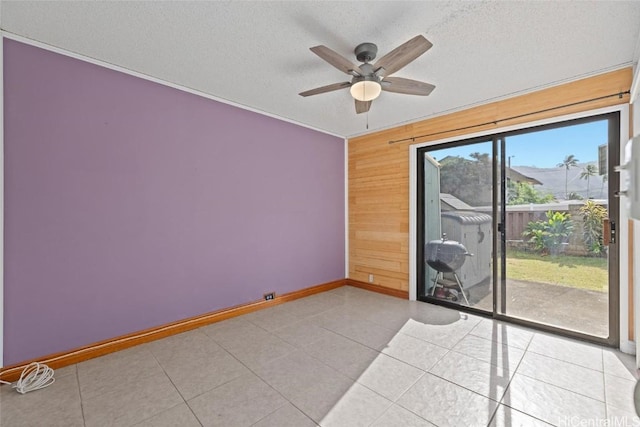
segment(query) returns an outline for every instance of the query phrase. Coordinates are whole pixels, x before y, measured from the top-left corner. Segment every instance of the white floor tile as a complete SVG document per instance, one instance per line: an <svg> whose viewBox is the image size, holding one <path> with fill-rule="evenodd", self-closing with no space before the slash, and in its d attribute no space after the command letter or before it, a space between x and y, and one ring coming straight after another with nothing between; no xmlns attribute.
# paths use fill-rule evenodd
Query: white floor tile
<svg viewBox="0 0 640 427"><path fill-rule="evenodd" d="M396 400L416 382L420 377L424 375L424 371L396 359L383 354L378 354L377 356L357 379L358 383L362 384L386 398L392 401Z"/></svg>
<svg viewBox="0 0 640 427"><path fill-rule="evenodd" d="M492 421L489 427L548 427L551 425L538 419L532 417L502 404L500 404Z"/></svg>
<svg viewBox="0 0 640 427"><path fill-rule="evenodd" d="M151 353L145 346L139 346L113 353L77 364L77 372L82 399L90 399L109 392L115 388L128 384L133 384L147 377L164 375L163 370Z"/></svg>
<svg viewBox="0 0 640 427"><path fill-rule="evenodd" d="M316 427L317 425L314 421L309 418L291 404L288 403L274 412L268 415L252 426L255 427Z"/></svg>
<svg viewBox="0 0 640 427"><path fill-rule="evenodd" d="M251 426L260 427L369 426L382 427L485 426L616 425L640 425L632 400L633 390L639 375L633 356L579 341L558 337L420 302L407 301L347 286L205 327L57 370L54 386L22 396L6 386L0 387L0 424L4 427L39 425L64 426L138 425L143 426Z"/></svg>
<svg viewBox="0 0 640 427"><path fill-rule="evenodd" d="M513 378L503 398L502 403L521 412L555 425L563 423L567 424L573 418L581 420L601 420L606 416L604 403L599 401L541 381L516 373Z"/></svg>
<svg viewBox="0 0 640 427"><path fill-rule="evenodd" d="M386 399L367 388L358 384L354 384L334 405L322 419L319 423L322 427L367 427L379 417L391 406L392 402Z"/></svg>
<svg viewBox="0 0 640 427"><path fill-rule="evenodd" d="M385 413L372 424L372 427L433 427L433 424L413 413L397 405L392 405Z"/></svg>
<svg viewBox="0 0 640 427"><path fill-rule="evenodd" d="M640 418L635 411L628 411L613 407L607 405L607 420L610 424L602 424L605 425L611 426L632 427L640 427Z"/></svg>
<svg viewBox="0 0 640 427"><path fill-rule="evenodd" d="M136 425L136 427L174 427L178 426L183 427L201 427L200 423L186 403L182 403L174 407L158 414Z"/></svg>
<svg viewBox="0 0 640 427"><path fill-rule="evenodd" d="M83 408L86 427L101 426L129 426L152 417L183 402L182 398L166 376L162 374L141 379L136 382L116 387L106 393L87 399L83 399Z"/></svg>
<svg viewBox="0 0 640 427"><path fill-rule="evenodd" d="M337 334L332 334L317 341L307 346L303 347L304 351L351 378L357 380L380 354L380 353L370 348Z"/></svg>
<svg viewBox="0 0 640 427"><path fill-rule="evenodd" d="M465 426L485 426L489 423L498 404L496 401L487 398L462 387L427 373L408 391L398 400L397 404L438 426L450 426L454 427Z"/></svg>
<svg viewBox="0 0 640 427"><path fill-rule="evenodd" d="M230 426L250 426L259 421L267 415L287 404L286 400L276 391L253 374L248 374L201 395L187 402L202 425L206 427L219 426L223 427Z"/></svg>
<svg viewBox="0 0 640 427"><path fill-rule="evenodd" d="M404 334L415 337L440 346L451 349L475 327L480 320L464 314L456 313L450 318L442 318L441 316L436 320L431 323L421 320L411 319L404 325L400 331Z"/></svg>
<svg viewBox="0 0 640 427"><path fill-rule="evenodd" d="M603 367L602 348L598 346L573 340L566 338L547 335L549 334L536 333L531 342L528 348L529 351L575 364L592 369L602 371Z"/></svg>
<svg viewBox="0 0 640 427"><path fill-rule="evenodd" d="M526 350L529 344L534 335L533 331L490 319L484 319L469 333L471 334L497 343Z"/></svg>
<svg viewBox="0 0 640 427"><path fill-rule="evenodd" d="M616 349L603 349L603 359L604 373L610 375L616 376L630 380L636 380L640 379L640 371L636 367L636 359L634 355L625 354Z"/></svg>
<svg viewBox="0 0 640 427"><path fill-rule="evenodd" d="M382 350L383 353L409 364L422 370L427 371L445 355L448 351L447 349L425 341L403 334L399 334L393 338L387 347Z"/></svg>
<svg viewBox="0 0 640 427"><path fill-rule="evenodd" d="M506 389L513 374L514 370L506 370L486 362L458 353L451 351L434 366L430 369L430 373L482 395L497 401L501 399Z"/></svg>
<svg viewBox="0 0 640 427"><path fill-rule="evenodd" d="M454 351L461 353L479 360L481 360L506 370L513 371L518 365L524 354L524 350L506 345L502 344L472 335L467 335L458 342L453 348Z"/></svg>
<svg viewBox="0 0 640 427"><path fill-rule="evenodd" d="M629 380L611 375L605 375L604 378L606 401L607 405L629 412L635 412L634 397L634 390L636 385L636 381Z"/></svg>
<svg viewBox="0 0 640 427"><path fill-rule="evenodd" d="M554 385L604 402L605 397L604 388L604 377L602 372L594 370L535 353L527 352L519 366L517 372L520 374Z"/></svg>

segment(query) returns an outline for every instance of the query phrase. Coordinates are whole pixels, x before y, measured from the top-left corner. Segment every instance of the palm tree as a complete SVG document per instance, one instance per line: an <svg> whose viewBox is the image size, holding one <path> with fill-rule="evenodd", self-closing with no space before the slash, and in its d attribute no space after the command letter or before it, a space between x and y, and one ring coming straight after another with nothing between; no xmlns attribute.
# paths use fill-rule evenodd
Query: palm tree
<svg viewBox="0 0 640 427"><path fill-rule="evenodd" d="M587 164L583 169L580 175L580 179L586 179L587 181L587 193L586 198L588 199L589 198L590 188L590 177L594 176L596 175L598 171L595 165L591 164Z"/></svg>
<svg viewBox="0 0 640 427"><path fill-rule="evenodd" d="M565 199L568 199L568 172L571 167L576 167L579 160L573 155L571 154L572 155L567 155L563 161L563 162L557 164L557 167L564 167L565 169Z"/></svg>
<svg viewBox="0 0 640 427"><path fill-rule="evenodd" d="M605 184L608 180L608 174L604 174L603 176L602 174L602 181L601 188L600 197L602 197L602 193L604 192L604 186Z"/></svg>

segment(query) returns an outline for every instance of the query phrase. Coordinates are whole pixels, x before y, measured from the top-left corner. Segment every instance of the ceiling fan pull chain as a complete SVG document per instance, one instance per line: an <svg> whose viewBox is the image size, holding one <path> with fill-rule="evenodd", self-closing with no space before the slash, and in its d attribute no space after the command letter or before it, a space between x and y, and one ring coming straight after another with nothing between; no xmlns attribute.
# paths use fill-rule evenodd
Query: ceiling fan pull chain
<svg viewBox="0 0 640 427"><path fill-rule="evenodd" d="M368 131L369 127L369 122L368 118L370 117L368 117L369 115L367 110L366 115L366 128Z"/></svg>

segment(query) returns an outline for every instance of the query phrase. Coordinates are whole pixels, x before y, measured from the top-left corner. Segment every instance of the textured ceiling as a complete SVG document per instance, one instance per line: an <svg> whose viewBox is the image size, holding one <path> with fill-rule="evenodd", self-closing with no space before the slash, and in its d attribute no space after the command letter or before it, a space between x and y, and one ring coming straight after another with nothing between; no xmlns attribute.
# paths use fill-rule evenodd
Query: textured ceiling
<svg viewBox="0 0 640 427"><path fill-rule="evenodd" d="M9 36L13 34L122 67L321 130L347 137L417 120L520 93L635 64L640 56L640 1L558 2L492 2L434 1L412 2L342 2L308 1L293 2L247 1L205 2L1 1L0 6L0 26ZM309 47L322 44L355 61L353 50L357 44L367 41L378 44L379 57L418 34L422 34L434 44L433 48L393 76L427 81L437 86L428 98L384 92L374 103L369 114L356 115L348 89L302 99L298 92L336 82L349 81L348 77L309 51Z"/></svg>

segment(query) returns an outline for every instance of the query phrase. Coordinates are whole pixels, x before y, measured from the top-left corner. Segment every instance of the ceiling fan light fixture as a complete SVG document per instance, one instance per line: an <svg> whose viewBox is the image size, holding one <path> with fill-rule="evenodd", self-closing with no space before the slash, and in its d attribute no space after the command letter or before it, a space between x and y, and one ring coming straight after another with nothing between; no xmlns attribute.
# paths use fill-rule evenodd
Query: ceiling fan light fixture
<svg viewBox="0 0 640 427"><path fill-rule="evenodd" d="M350 92L353 98L359 101L367 102L376 99L380 94L382 89L381 85L378 81L370 79L364 78L356 81L351 85Z"/></svg>

